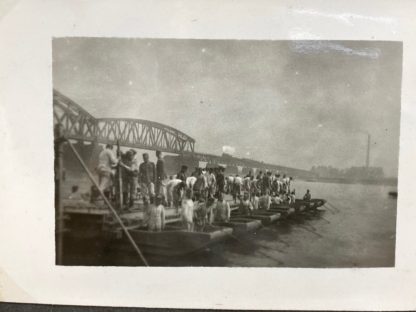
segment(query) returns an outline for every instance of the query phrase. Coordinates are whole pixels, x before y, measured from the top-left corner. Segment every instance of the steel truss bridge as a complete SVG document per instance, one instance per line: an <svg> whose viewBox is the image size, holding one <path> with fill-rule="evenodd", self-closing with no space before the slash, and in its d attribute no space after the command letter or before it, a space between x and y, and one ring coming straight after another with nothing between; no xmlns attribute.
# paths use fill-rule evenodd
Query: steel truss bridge
<svg viewBox="0 0 416 312"><path fill-rule="evenodd" d="M172 127L152 121L128 118L96 118L72 100L54 89L53 92L53 107L54 125L60 124L66 138L81 141L86 141L104 144L115 144L119 142L121 146L140 149L151 150L158 150L169 153L178 154L182 156L191 158L209 164L230 166L244 168L254 168L262 170L277 170L286 172L296 176L306 176L311 175L309 171L267 164L257 161L249 159L243 159L230 156L222 156L200 153L195 152L195 140L191 137L180 131Z"/></svg>
<svg viewBox="0 0 416 312"><path fill-rule="evenodd" d="M54 124L61 124L65 135L69 139L95 142L105 144L115 144L118 140L121 146L142 149L158 150L171 153L194 153L195 140L189 136L182 132L169 126L161 124L156 122L138 119L124 118L119 119L111 118L95 118L79 105L56 90L53 90L53 104Z"/></svg>

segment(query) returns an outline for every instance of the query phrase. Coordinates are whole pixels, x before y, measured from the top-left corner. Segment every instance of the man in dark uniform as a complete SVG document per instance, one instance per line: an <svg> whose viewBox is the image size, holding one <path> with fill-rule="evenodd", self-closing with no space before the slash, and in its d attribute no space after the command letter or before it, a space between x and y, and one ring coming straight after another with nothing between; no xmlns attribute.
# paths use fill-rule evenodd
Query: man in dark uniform
<svg viewBox="0 0 416 312"><path fill-rule="evenodd" d="M149 161L149 157L148 153L144 153L143 156L143 163L140 164L139 169L139 181L141 184L142 195L147 197L150 198L152 204L155 196L155 191L154 187L156 174L155 165L154 163Z"/></svg>
<svg viewBox="0 0 416 312"><path fill-rule="evenodd" d="M165 172L163 156L161 151L156 151L157 162L156 165L156 195L164 196L165 199L166 197L166 180L167 176Z"/></svg>
<svg viewBox="0 0 416 312"><path fill-rule="evenodd" d="M176 178L182 180L183 183L186 183L186 177L187 179L186 175L187 169L188 169L186 165L182 165L180 172L178 173Z"/></svg>
<svg viewBox="0 0 416 312"><path fill-rule="evenodd" d="M217 189L217 195L218 197L219 193L224 193L225 189L225 180L224 171L225 171L224 167L219 167L219 169L216 177Z"/></svg>

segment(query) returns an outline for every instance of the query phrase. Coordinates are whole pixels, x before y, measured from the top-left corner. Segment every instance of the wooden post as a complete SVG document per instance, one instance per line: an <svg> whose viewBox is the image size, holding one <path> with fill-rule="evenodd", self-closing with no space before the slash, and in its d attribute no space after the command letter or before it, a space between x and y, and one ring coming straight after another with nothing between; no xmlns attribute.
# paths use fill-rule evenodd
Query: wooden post
<svg viewBox="0 0 416 312"><path fill-rule="evenodd" d="M92 183L96 186L99 192L110 211L111 211L123 230L133 247L141 259L145 266L149 266L149 265L139 248L131 236L128 230L123 223L123 222L117 213L117 212L113 207L106 196L105 196L103 192L99 187L98 183L84 162L79 154L71 143L71 142L67 141L70 148L73 152L76 157L87 174Z"/></svg>
<svg viewBox="0 0 416 312"><path fill-rule="evenodd" d="M54 129L54 138L55 160L55 231L56 261L57 266L63 264L63 246L64 224L64 216L61 197L62 197L63 183L63 150L65 139L63 133L63 128L61 124L57 124Z"/></svg>

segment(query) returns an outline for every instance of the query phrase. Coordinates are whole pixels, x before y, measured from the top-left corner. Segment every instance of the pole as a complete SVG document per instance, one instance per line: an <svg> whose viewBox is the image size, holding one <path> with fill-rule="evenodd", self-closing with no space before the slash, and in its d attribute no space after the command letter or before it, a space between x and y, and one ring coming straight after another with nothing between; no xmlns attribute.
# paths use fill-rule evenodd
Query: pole
<svg viewBox="0 0 416 312"><path fill-rule="evenodd" d="M79 154L74 147L71 142L67 141L69 146L73 152L83 168L86 172L89 178L92 182L97 188L104 201L122 228L127 237L135 250L144 264L148 267L149 265L139 248L131 236L128 230L123 223L121 219L101 189L100 189L98 184Z"/></svg>
<svg viewBox="0 0 416 312"><path fill-rule="evenodd" d="M61 199L63 186L63 144L65 141L63 134L62 124L56 124L54 131L54 137L55 159L55 225L55 230L56 252L56 262L59 266L63 264L63 246L64 224L64 216L62 203Z"/></svg>
<svg viewBox="0 0 416 312"><path fill-rule="evenodd" d="M123 196L122 177L122 171L120 163L117 166L118 179L119 197L118 195L119 203L119 208L121 212L123 208ZM120 147L119 140L117 140L117 156L120 160L121 158L121 152Z"/></svg>

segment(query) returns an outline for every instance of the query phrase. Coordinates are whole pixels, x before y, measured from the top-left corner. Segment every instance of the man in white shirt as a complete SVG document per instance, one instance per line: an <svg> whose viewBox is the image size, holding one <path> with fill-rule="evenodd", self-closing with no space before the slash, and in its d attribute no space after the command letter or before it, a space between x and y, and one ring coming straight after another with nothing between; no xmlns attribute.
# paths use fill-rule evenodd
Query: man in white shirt
<svg viewBox="0 0 416 312"><path fill-rule="evenodd" d="M97 170L99 177L99 187L104 193L108 198L110 193L109 189L112 185L112 169L118 164L118 160L114 154L113 149L113 144L107 144L105 148L99 155L99 160Z"/></svg>
<svg viewBox="0 0 416 312"><path fill-rule="evenodd" d="M171 207L173 206L178 207L179 202L181 197L181 192L184 186L183 180L179 179L173 179L168 182L166 187L167 191L167 198L168 206Z"/></svg>

